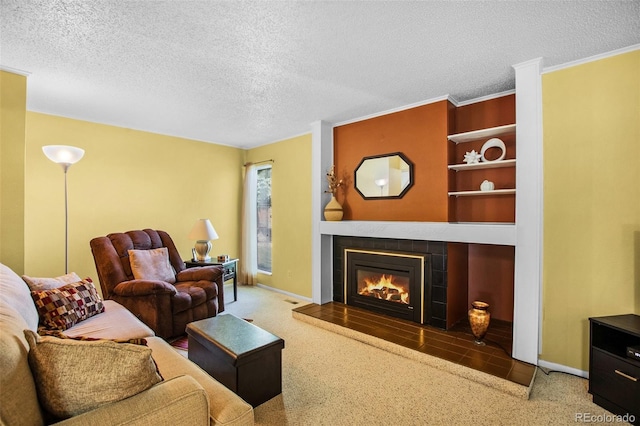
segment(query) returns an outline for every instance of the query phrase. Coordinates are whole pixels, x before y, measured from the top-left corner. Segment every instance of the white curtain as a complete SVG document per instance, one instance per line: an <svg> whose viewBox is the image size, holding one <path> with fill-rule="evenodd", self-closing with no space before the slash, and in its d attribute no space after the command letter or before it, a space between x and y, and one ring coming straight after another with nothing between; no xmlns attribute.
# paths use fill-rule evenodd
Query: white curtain
<svg viewBox="0 0 640 426"><path fill-rule="evenodd" d="M248 164L245 169L242 212L242 255L240 265L240 283L247 285L255 285L257 282L257 209L256 205L257 183L257 170L255 165Z"/></svg>

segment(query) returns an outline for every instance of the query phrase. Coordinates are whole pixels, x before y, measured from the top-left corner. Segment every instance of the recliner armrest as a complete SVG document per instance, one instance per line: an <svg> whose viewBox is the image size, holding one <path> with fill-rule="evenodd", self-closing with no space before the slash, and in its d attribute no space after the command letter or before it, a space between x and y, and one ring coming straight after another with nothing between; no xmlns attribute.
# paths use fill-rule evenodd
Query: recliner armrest
<svg viewBox="0 0 640 426"><path fill-rule="evenodd" d="M124 281L114 287L113 292L115 295L123 297L129 297L144 296L162 294L167 294L172 295L176 293L175 287L171 284L167 282L156 280L137 280Z"/></svg>
<svg viewBox="0 0 640 426"><path fill-rule="evenodd" d="M202 280L209 281L218 281L218 279L221 279L223 272L223 268L220 266L205 266L199 267L189 268L179 272L176 277L177 282L192 281L198 281Z"/></svg>

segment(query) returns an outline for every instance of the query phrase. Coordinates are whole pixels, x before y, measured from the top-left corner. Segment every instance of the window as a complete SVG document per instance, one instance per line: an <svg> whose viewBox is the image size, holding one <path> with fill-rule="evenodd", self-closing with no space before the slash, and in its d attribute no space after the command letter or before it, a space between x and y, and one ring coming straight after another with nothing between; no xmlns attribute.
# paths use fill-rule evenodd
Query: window
<svg viewBox="0 0 640 426"><path fill-rule="evenodd" d="M262 166L257 169L256 198L257 224L256 228L257 232L257 262L259 271L272 273L271 256L271 235L272 237L271 222L271 166Z"/></svg>

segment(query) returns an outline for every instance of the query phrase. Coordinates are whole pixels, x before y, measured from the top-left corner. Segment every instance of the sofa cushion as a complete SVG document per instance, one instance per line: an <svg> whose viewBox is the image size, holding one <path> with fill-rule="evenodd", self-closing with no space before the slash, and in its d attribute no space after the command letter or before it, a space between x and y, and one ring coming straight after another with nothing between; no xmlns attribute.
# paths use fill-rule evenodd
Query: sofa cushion
<svg viewBox="0 0 640 426"><path fill-rule="evenodd" d="M81 281L81 278L74 272L73 272L57 277L53 278L35 277L31 277L26 275L22 275L22 279L26 282L28 286L31 291L54 289L63 286L67 284L75 283Z"/></svg>
<svg viewBox="0 0 640 426"><path fill-rule="evenodd" d="M27 324L29 329L36 330L38 325L39 317L37 310L31 298L29 289L25 282L11 269L5 265L0 263L0 294L3 303L11 307L24 319ZM21 334L20 339L24 338Z"/></svg>
<svg viewBox="0 0 640 426"><path fill-rule="evenodd" d="M166 380L145 391L124 400L98 408L71 418L54 426L123 425L133 426L138 425L158 426L169 425L210 426L208 404L208 399L206 393L196 381L188 376L181 376L170 380Z"/></svg>
<svg viewBox="0 0 640 426"><path fill-rule="evenodd" d="M58 330L47 330L42 328L37 331L40 336L44 336L55 337L61 339L70 339L80 341L90 341L109 340L118 343L127 343L147 346L147 341L145 338L117 339L108 339L81 335L77 336L70 336L63 333L65 332Z"/></svg>
<svg viewBox="0 0 640 426"><path fill-rule="evenodd" d="M153 330L144 324L122 305L112 300L104 300L103 303L105 308L103 313L87 319L77 324L71 328L63 331L64 334L71 337L77 337L82 336L115 340L122 339L133 339L150 337L154 335Z"/></svg>
<svg viewBox="0 0 640 426"><path fill-rule="evenodd" d="M46 328L51 329L65 330L71 327L77 323L104 311L104 306L101 298L92 282L88 279L72 284L68 284L58 288L46 290L32 291L31 296L40 315L40 324Z"/></svg>
<svg viewBox="0 0 640 426"><path fill-rule="evenodd" d="M151 349L145 346L125 343L118 343L108 340L84 341L51 337L41 337L29 329L24 332L30 347L28 358L35 379L40 401L44 409L57 418L64 419L137 394L163 380L156 370L156 365L151 356Z"/></svg>

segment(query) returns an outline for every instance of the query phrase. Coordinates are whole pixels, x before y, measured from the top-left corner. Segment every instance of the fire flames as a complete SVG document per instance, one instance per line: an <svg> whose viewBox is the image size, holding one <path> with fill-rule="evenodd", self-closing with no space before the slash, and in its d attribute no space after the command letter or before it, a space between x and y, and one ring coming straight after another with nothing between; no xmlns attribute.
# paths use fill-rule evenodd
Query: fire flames
<svg viewBox="0 0 640 426"><path fill-rule="evenodd" d="M362 283L359 287L359 294L365 296L369 296L393 302L409 304L409 294L404 287L395 283L393 275L388 275L382 274L378 280L366 278L363 279Z"/></svg>

